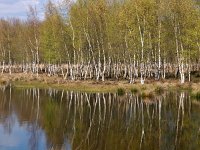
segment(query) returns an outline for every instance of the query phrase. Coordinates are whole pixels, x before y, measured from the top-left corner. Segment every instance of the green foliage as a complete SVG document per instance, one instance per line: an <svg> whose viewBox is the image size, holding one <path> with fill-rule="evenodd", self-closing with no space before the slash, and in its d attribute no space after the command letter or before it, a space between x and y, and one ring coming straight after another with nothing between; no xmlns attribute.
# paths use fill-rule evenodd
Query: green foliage
<svg viewBox="0 0 200 150"><path fill-rule="evenodd" d="M42 27L41 28L41 49L43 53L44 59L44 61L51 63L55 63L59 61L61 58L61 53L64 46L63 45L64 43L62 35L62 30L64 27L62 20L57 11L55 7L52 3L48 3L47 5L46 14L46 19L43 23Z"/></svg>

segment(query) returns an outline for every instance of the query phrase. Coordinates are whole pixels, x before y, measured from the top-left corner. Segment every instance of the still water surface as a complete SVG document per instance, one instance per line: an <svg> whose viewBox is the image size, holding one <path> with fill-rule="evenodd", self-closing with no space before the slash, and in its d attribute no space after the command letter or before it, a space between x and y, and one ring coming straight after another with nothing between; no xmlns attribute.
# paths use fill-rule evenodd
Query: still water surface
<svg viewBox="0 0 200 150"><path fill-rule="evenodd" d="M0 91L0 150L69 150L74 149L93 150L153 150L200 150L200 102L191 99L187 93L183 92L166 93L153 99L145 99L139 96L128 93L123 96L119 96L116 94L104 93L86 93L67 91L60 91L52 89L28 89L2 88Z"/></svg>

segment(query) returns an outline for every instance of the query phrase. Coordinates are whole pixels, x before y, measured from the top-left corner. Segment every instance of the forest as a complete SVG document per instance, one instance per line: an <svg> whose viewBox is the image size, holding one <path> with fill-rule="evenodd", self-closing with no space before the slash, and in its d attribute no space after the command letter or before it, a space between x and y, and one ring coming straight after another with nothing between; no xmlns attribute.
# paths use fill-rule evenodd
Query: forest
<svg viewBox="0 0 200 150"><path fill-rule="evenodd" d="M57 4L49 0L44 6L45 12L45 16L42 20L39 18L38 11L35 6L30 6L27 15L27 19L23 20L18 18L4 18L0 19L0 72L9 74L16 73L29 73L37 75L44 74L48 76L60 76L67 80L94 80L98 81L113 80L126 80L131 84L137 82L144 84L146 80L159 80L171 78L180 80L180 83L191 82L191 73L200 71L200 6L198 1L190 0L79 0L73 1L65 0L61 3Z"/></svg>

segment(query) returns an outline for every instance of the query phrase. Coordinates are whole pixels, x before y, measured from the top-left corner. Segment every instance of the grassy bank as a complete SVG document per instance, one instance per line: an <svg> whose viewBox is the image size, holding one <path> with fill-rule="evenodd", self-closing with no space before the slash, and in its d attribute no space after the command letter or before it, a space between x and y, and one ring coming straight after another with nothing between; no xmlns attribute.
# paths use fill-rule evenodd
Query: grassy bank
<svg viewBox="0 0 200 150"><path fill-rule="evenodd" d="M3 74L1 75L0 76L0 84L3 85L7 85L11 83L13 87L24 88L31 88L35 87L40 88L47 88L51 87L52 88L70 90L88 92L116 92L120 89L124 90L126 92L133 92L131 93L139 92L145 96L148 95L153 94L157 94L161 93L166 90L190 90L194 93L197 93L200 89L200 83L189 83L181 84L176 80L151 81L149 80L143 85L142 86L138 80L137 82L133 84L129 84L127 80L115 81L108 80L104 82L99 82L90 80L86 81L74 81L64 80L60 77L48 77L45 75L39 75L39 77L36 77L36 75L28 74L13 74L11 75L7 74Z"/></svg>

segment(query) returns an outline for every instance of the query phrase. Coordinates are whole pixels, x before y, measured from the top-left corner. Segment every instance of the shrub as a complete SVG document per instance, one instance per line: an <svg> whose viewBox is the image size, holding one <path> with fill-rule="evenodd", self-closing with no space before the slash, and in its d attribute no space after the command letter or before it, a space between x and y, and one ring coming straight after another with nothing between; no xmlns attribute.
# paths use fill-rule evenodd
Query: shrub
<svg viewBox="0 0 200 150"><path fill-rule="evenodd" d="M155 93L158 94L163 94L164 92L164 88L159 86L155 88Z"/></svg>
<svg viewBox="0 0 200 150"><path fill-rule="evenodd" d="M198 92L195 94L195 98L198 100L200 100L200 92Z"/></svg>
<svg viewBox="0 0 200 150"><path fill-rule="evenodd" d="M132 88L131 91L131 93L135 94L139 92L140 91L136 88Z"/></svg>
<svg viewBox="0 0 200 150"><path fill-rule="evenodd" d="M195 99L200 100L200 91L196 93L192 93L191 96L191 97Z"/></svg>
<svg viewBox="0 0 200 150"><path fill-rule="evenodd" d="M125 89L121 88L119 88L117 89L117 93L119 96L123 96L125 93Z"/></svg>
<svg viewBox="0 0 200 150"><path fill-rule="evenodd" d="M153 93L152 92L146 93L142 92L141 95L142 98L148 98L153 99L155 97Z"/></svg>
<svg viewBox="0 0 200 150"><path fill-rule="evenodd" d="M192 81L194 83L199 83L200 81L200 79L198 78L193 78Z"/></svg>
<svg viewBox="0 0 200 150"><path fill-rule="evenodd" d="M147 93L146 95L143 91L141 94L142 99L143 98L147 97Z"/></svg>

